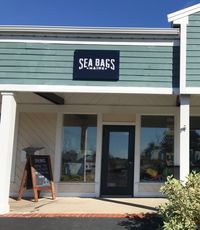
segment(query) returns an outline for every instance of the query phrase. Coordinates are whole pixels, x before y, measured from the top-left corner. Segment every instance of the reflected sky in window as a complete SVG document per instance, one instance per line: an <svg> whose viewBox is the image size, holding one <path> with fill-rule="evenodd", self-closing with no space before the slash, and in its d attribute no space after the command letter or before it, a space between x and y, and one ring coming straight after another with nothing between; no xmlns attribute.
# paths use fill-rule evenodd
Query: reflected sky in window
<svg viewBox="0 0 200 230"><path fill-rule="evenodd" d="M63 150L74 150L79 151L80 149L81 137L80 139L81 135L81 127L64 127L64 137Z"/></svg>
<svg viewBox="0 0 200 230"><path fill-rule="evenodd" d="M128 157L128 149L129 133L127 132L110 132L110 138L109 153L111 158L111 156L113 157L123 159L127 159Z"/></svg>
<svg viewBox="0 0 200 230"><path fill-rule="evenodd" d="M64 137L63 150L74 150L78 152L81 150L81 134L82 128L77 126L74 126L70 127L64 127ZM87 127L87 146L88 154L92 154L89 152L93 151L96 151L96 127Z"/></svg>
<svg viewBox="0 0 200 230"><path fill-rule="evenodd" d="M165 128L156 128L158 127L154 128L150 127L151 128L142 128L141 131L142 135L141 142L141 152L143 153L145 149L147 149L150 143L154 143L157 146L159 146L161 141L162 141L163 137L166 133L166 131L169 129Z"/></svg>

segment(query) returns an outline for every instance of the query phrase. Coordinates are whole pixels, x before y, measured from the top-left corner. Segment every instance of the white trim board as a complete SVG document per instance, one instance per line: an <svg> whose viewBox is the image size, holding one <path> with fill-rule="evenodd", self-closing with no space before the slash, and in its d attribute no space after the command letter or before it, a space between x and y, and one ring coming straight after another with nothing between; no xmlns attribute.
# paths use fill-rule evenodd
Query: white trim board
<svg viewBox="0 0 200 230"><path fill-rule="evenodd" d="M101 176L102 158L102 143L103 129L102 122L103 118L103 114L102 113L98 113L97 118L97 125L96 142L96 153L95 170L95 193L98 198L100 196L101 184Z"/></svg>
<svg viewBox="0 0 200 230"><path fill-rule="evenodd" d="M0 91L5 92L47 92L68 93L106 93L113 94L111 93L122 94L148 94L171 95L173 94L178 95L180 89L176 88L172 88L150 87L136 87L106 86L82 86L78 85L74 86L70 85L31 85L9 84L1 84L0 87Z"/></svg>
<svg viewBox="0 0 200 230"><path fill-rule="evenodd" d="M200 87L186 87L185 92L185 94L193 94L200 95Z"/></svg>
<svg viewBox="0 0 200 230"><path fill-rule="evenodd" d="M16 114L15 125L15 129L13 148L12 161L11 176L11 182L14 182L15 180L16 164L17 150L18 142L18 138L19 122L19 111L17 107Z"/></svg>
<svg viewBox="0 0 200 230"><path fill-rule="evenodd" d="M181 43L180 50L180 64L179 66L180 70L180 93L184 93L185 92L186 84L186 60L187 40L187 22L188 24L187 17L185 21L184 19L181 23L180 28L181 26L180 43Z"/></svg>
<svg viewBox="0 0 200 230"><path fill-rule="evenodd" d="M164 198L165 196L161 194L163 193L159 192L137 192L139 193L135 195L134 198L145 198L143 197L148 198Z"/></svg>
<svg viewBox="0 0 200 230"><path fill-rule="evenodd" d="M191 106L190 109L190 117L195 116L196 116L200 117L200 106Z"/></svg>
<svg viewBox="0 0 200 230"><path fill-rule="evenodd" d="M103 125L108 126L113 126L111 125L118 126L135 126L135 122L122 122L124 121L120 122L114 121L115 122L109 121L102 121L102 125L105 126Z"/></svg>
<svg viewBox="0 0 200 230"><path fill-rule="evenodd" d="M4 42L13 43L17 42L22 43L34 43L53 44L65 44L76 45L80 44L85 45L122 45L143 46L178 46L180 45L178 40L174 40L166 42L167 41L160 41L160 40L156 42L155 40L151 40L143 42L131 42L125 41L127 42L111 41L82 41L76 40L78 41L72 40L49 40L23 39L0 39L0 42Z"/></svg>
<svg viewBox="0 0 200 230"><path fill-rule="evenodd" d="M186 17L190 15L200 11L200 3L198 4L196 4L190 7L188 7L184 9L174 12L175 13L168 14L168 20L169 22L173 22L173 21L181 19Z"/></svg>
<svg viewBox="0 0 200 230"><path fill-rule="evenodd" d="M140 160L141 138L141 114L136 113L136 117L135 132L135 141L134 158L134 169L133 186L133 191L134 197L139 194L138 187L138 186L140 179Z"/></svg>
<svg viewBox="0 0 200 230"><path fill-rule="evenodd" d="M57 113L56 130L56 139L55 144L54 167L54 171L53 173L54 177L54 181L57 183L61 182L60 181L61 167L62 149L62 145L63 135L62 131L63 125L63 113Z"/></svg>
<svg viewBox="0 0 200 230"><path fill-rule="evenodd" d="M106 113L123 114L132 113L137 114L135 113L146 115L169 115L176 114L176 113L179 108L180 107L174 106L141 106L127 105L123 106L111 105L63 105L65 106L57 105L39 105L20 104L19 106L18 104L19 112L35 112L33 113L42 112L62 113L71 114L75 113L80 114L89 114Z"/></svg>

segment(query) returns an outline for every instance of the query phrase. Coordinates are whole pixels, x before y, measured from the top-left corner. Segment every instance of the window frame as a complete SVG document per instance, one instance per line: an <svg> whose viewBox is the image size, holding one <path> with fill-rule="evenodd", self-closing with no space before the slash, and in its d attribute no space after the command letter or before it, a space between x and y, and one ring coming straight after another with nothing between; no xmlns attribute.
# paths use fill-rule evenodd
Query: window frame
<svg viewBox="0 0 200 230"><path fill-rule="evenodd" d="M191 138L191 121L192 117L198 117L200 120L200 114L197 114L193 115L195 114L190 114L190 129L189 127L190 131L189 129L190 133L190 137L188 138ZM191 168L191 143L190 141L189 155L190 158L189 161L190 173L192 171Z"/></svg>
<svg viewBox="0 0 200 230"><path fill-rule="evenodd" d="M64 184L79 184L77 185L86 184L94 184L96 180L96 171L97 159L95 159L95 173L94 178L95 178L93 182L86 182L82 181L78 182L68 181L61 181L61 177L62 161L62 156L63 142L64 134L63 130L64 124L64 116L67 115L92 115L96 116L96 129L98 129L98 119L99 114L95 113L79 112L72 111L74 112L63 112L58 115L57 122L57 135L59 132L59 134L56 141L56 149L58 149L59 155L59 161L57 156L57 162L59 162L59 167L58 167L57 168L57 175L56 173L57 182ZM96 132L96 154L97 156L98 142L97 138L98 136L98 130ZM57 167L58 165L57 163Z"/></svg>
<svg viewBox="0 0 200 230"><path fill-rule="evenodd" d="M141 143L142 137L141 139L142 122L142 117L145 116L157 116L166 117L170 116L173 117L174 121L174 126L173 130L174 134L174 142L173 146L174 150L174 166L176 166L180 163L178 163L179 159L177 158L178 154L178 150L177 148L178 144L177 143L177 139L178 131L175 131L179 129L177 129L178 121L177 117L177 113L176 112L174 113L159 114L155 113L146 113L140 114L140 120L139 127L140 131L139 136L138 152L139 156L138 169L138 180L139 184L149 184L147 183L154 184L162 184L165 182L163 181L141 181L140 175L141 165Z"/></svg>

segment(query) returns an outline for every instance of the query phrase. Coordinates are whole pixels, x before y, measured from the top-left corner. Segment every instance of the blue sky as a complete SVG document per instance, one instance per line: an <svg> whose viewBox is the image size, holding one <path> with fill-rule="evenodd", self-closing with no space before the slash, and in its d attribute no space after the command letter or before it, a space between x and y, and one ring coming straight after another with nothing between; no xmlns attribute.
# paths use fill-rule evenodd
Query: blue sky
<svg viewBox="0 0 200 230"><path fill-rule="evenodd" d="M171 27L167 21L167 14L184 8L196 4L200 2L200 0L126 0L55 0L0 0L0 25L35 25L58 26L79 26L112 27Z"/></svg>

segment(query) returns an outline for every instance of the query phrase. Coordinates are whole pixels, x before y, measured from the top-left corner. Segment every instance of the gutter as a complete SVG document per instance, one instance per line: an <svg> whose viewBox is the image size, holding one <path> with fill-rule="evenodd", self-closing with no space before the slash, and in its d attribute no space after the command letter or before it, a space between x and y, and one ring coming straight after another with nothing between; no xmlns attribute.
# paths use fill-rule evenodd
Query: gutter
<svg viewBox="0 0 200 230"><path fill-rule="evenodd" d="M125 28L103 27L78 27L50 26L0 26L0 33L3 32L22 33L26 34L27 33L54 33L59 34L72 33L70 34L76 33L83 34L87 33L92 34L136 34L157 35L179 35L180 31L179 28L131 28L123 27Z"/></svg>

